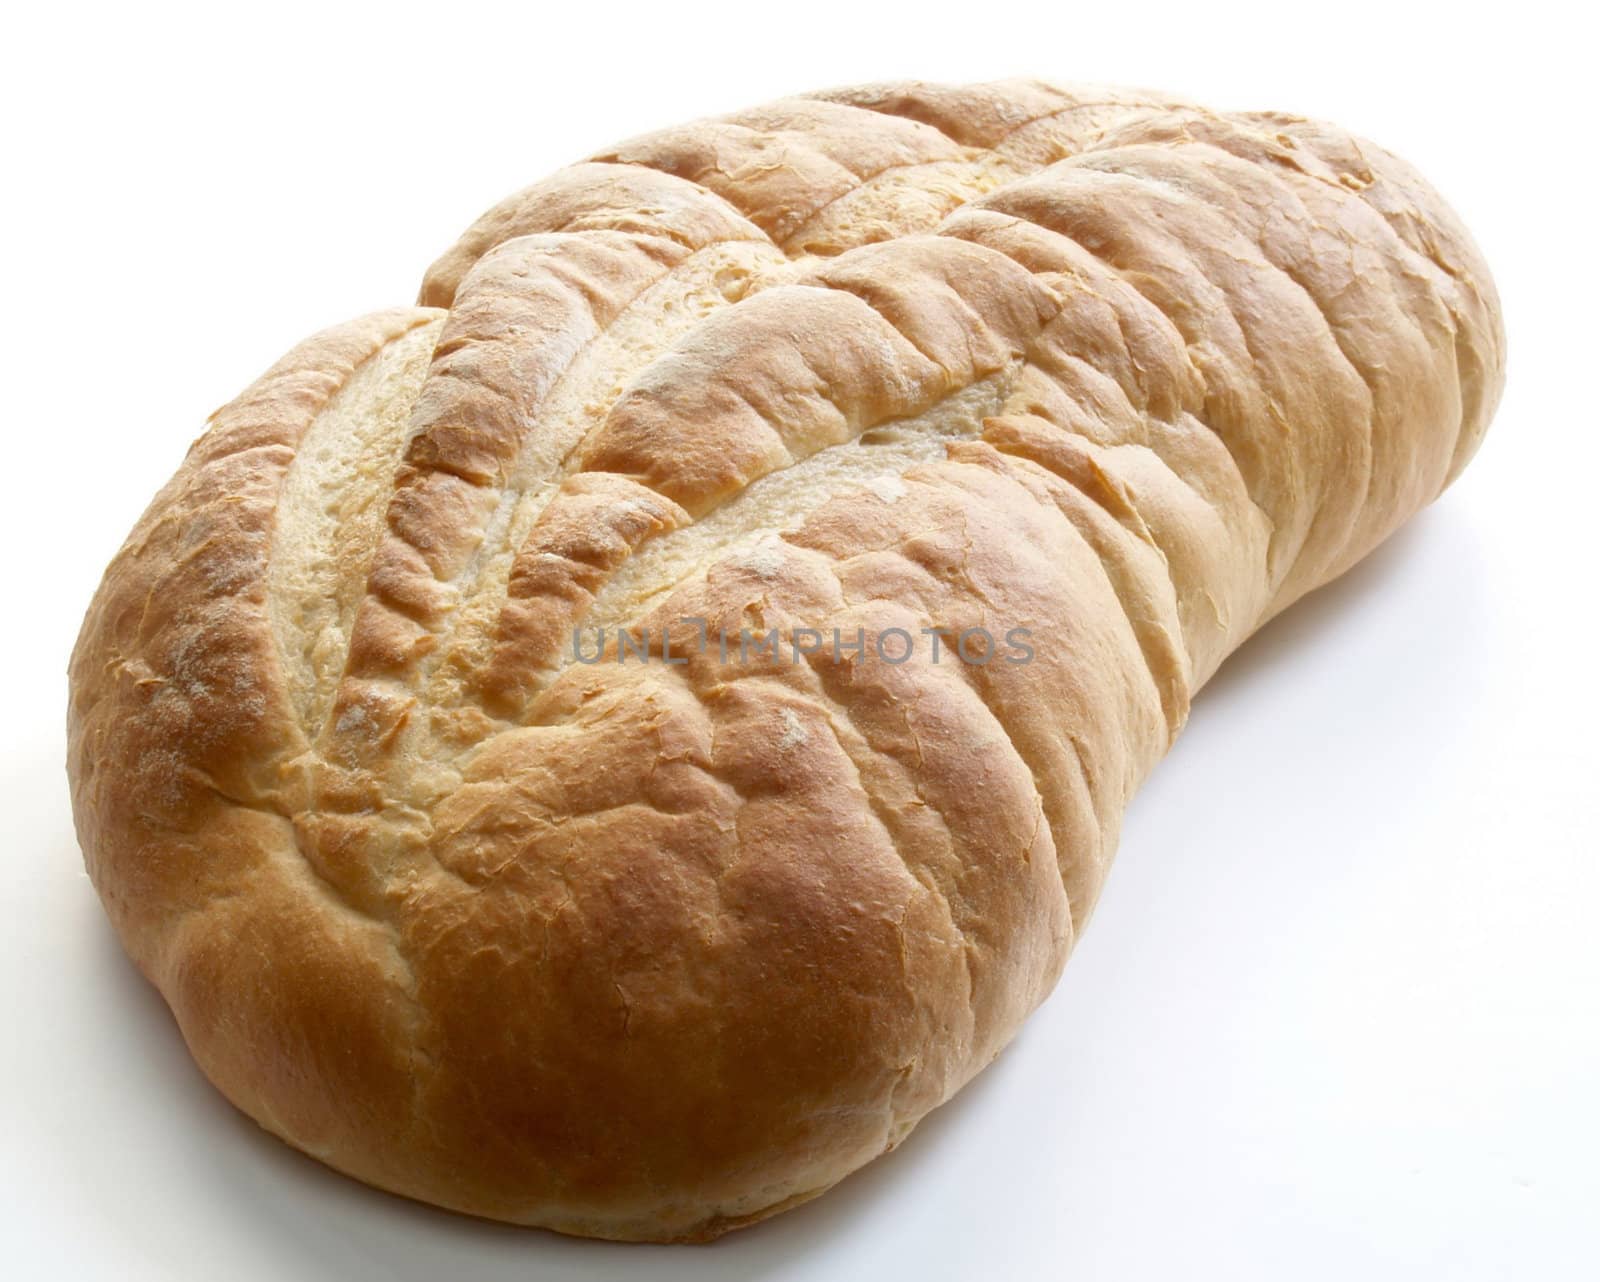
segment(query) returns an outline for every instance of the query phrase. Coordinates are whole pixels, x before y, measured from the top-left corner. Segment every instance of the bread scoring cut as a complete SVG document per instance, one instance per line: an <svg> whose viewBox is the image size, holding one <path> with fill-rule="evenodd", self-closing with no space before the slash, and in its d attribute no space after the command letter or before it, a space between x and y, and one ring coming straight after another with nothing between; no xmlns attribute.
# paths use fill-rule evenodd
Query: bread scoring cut
<svg viewBox="0 0 1600 1282"><path fill-rule="evenodd" d="M108 569L72 657L69 771L85 862L127 951L165 996L199 1065L235 1105L298 1148L371 1184L461 1211L592 1236L660 1240L708 1238L814 1196L889 1147L991 1060L1051 988L1104 880L1126 801L1181 728L1194 694L1233 648L1270 616L1352 565L1459 474L1488 425L1504 373L1500 313L1488 272L1456 218L1403 162L1330 126L1274 114L1219 114L1156 94L1012 82L960 87L907 83L838 90L644 136L567 169L491 209L426 275L419 301L314 336L214 417ZM1031 634L1029 662L936 660L926 637L1021 629ZM695 632L778 636L785 644L727 660ZM624 660L617 629L667 638L678 662ZM899 663L872 645L796 647L806 634L919 641ZM574 630L612 636L601 661L574 661Z"/></svg>

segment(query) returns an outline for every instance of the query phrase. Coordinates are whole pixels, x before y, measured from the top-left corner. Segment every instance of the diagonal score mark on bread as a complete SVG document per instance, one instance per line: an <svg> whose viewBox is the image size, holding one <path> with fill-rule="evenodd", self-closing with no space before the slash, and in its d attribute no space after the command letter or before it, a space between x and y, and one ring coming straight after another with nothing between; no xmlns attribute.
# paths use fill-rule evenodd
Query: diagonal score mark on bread
<svg viewBox="0 0 1600 1282"><path fill-rule="evenodd" d="M443 312L394 338L368 357L304 431L283 482L268 573L268 600L291 691L307 738L315 740L329 713L371 556L380 536L392 475L404 444L407 421L442 327Z"/></svg>
<svg viewBox="0 0 1600 1282"><path fill-rule="evenodd" d="M1194 692L1261 622L1356 561L1460 473L1486 428L1503 380L1503 335L1489 274L1457 219L1403 162L1332 127L1274 114L1222 115L1147 93L1012 83L958 87L903 82L830 91L628 141L501 202L427 272L418 307L375 315L308 340L216 417L110 568L73 656L69 770L88 869L129 952L164 992L203 1071L242 1109L296 1146L372 1184L477 1214L599 1237L708 1238L811 1197L883 1151L988 1063L1050 989L1103 885L1126 801L1181 728ZM876 653L688 654L684 665L571 662L572 627L672 631L687 619L778 634L1032 629L1030 663L888 662Z"/></svg>
<svg viewBox="0 0 1600 1282"><path fill-rule="evenodd" d="M870 428L842 443L827 446L760 478L691 523L663 533L639 547L604 584L582 617L584 625L601 629L634 623L683 583L719 557L759 561L769 553L763 550L830 498L852 489L863 489L890 503L906 495L904 476L917 464L944 459L950 442L977 436L985 419L1000 411L1022 365L1020 358L946 396L925 412ZM561 654L563 664L573 657L568 648Z"/></svg>

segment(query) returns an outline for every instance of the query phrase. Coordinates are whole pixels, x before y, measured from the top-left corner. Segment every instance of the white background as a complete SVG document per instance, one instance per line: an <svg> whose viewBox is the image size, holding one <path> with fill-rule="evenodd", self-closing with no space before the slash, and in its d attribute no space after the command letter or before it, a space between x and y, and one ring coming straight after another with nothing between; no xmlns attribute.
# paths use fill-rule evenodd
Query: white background
<svg viewBox="0 0 1600 1282"><path fill-rule="evenodd" d="M97 12L34 4L6 19L4 255L4 676L0 1107L0 1275L32 1279L399 1279L1588 1278L1599 1276L1600 1049L1596 792L1596 280L1592 72L1595 32L1547 8L1286 3L868 5L519 4L485 9L451 1L421 10L272 5L184 12L135 3ZM626 1248L480 1224L368 1191L288 1151L233 1113L193 1070L160 1001L123 960L80 867L62 770L66 656L101 568L209 413L311 329L412 296L424 268L484 206L568 160L636 132L814 87L899 76L962 80L1018 73L1164 87L1227 108L1282 108L1336 119L1414 160L1458 207L1496 270L1510 333L1510 387L1487 443L1461 483L1361 568L1271 625L1224 669L1128 818L1118 869L1060 988L998 1064L889 1157L811 1205L709 1248Z"/></svg>

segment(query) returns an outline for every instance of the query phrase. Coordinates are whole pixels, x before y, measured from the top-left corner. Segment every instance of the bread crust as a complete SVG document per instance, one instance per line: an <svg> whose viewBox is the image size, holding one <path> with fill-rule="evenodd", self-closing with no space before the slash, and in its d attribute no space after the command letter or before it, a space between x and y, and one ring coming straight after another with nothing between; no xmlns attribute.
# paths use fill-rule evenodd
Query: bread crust
<svg viewBox="0 0 1600 1282"><path fill-rule="evenodd" d="M475 1215L611 1239L704 1240L814 1196L889 1147L992 1060L1052 986L1101 889L1126 801L1181 728L1194 692L1263 620L1352 565L1459 474L1485 430L1503 379L1504 343L1494 285L1467 233L1433 192L1399 160L1330 126L1277 114L1222 115L1154 94L1009 82L960 87L908 83L842 89L649 135L577 164L492 209L426 274L419 301L312 337L215 416L105 573L71 661L68 772L85 863L126 950L167 1000L203 1072L244 1112L300 1150L375 1186ZM925 629L1004 634L1031 631L1030 662L934 660ZM778 632L783 650L726 660L699 635ZM680 662L626 662L614 628L667 639ZM601 662L574 658L573 628L614 629ZM918 641L903 664L873 648L896 628ZM868 643L793 651L806 629Z"/></svg>

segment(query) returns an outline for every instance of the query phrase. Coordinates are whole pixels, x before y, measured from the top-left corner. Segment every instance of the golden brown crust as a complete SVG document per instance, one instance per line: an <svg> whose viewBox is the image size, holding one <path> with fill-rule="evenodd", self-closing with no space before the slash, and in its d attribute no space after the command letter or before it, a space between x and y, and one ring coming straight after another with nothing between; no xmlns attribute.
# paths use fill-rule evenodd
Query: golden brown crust
<svg viewBox="0 0 1600 1282"><path fill-rule="evenodd" d="M127 950L162 991L205 1073L243 1110L300 1149L377 1186L476 1214L596 1236L663 1240L708 1238L813 1196L887 1148L989 1062L1051 988L1102 884L1126 801L1184 723L1193 692L1262 620L1354 563L1458 474L1484 432L1503 378L1503 338L1491 279L1454 215L1402 162L1329 126L1276 115L1220 115L1154 95L1018 82L964 88L900 83L834 91L635 139L502 202L428 272L418 307L379 314L308 340L217 416L109 568L72 658L69 773L86 863ZM1028 628L1031 662L952 660L954 637ZM627 660L618 627L649 637L654 661ZM740 629L778 643L737 654Z"/></svg>

